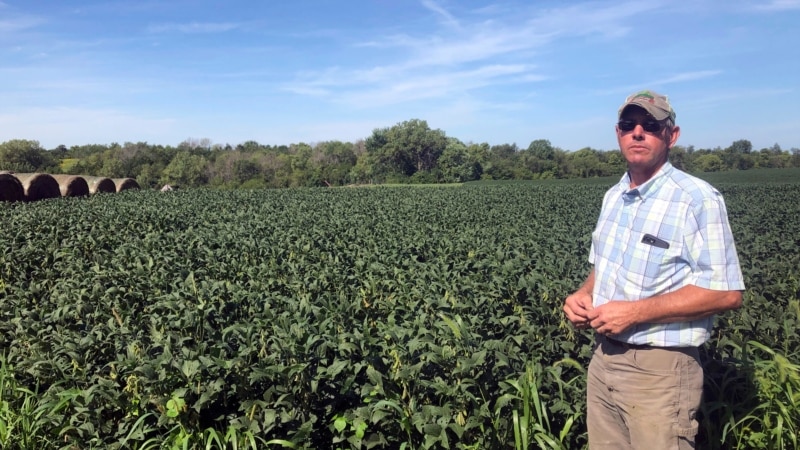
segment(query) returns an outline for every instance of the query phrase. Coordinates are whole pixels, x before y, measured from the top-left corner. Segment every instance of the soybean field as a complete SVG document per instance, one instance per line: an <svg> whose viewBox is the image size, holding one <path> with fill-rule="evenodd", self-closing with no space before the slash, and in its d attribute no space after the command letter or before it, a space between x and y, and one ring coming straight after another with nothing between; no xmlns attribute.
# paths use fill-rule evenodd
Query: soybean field
<svg viewBox="0 0 800 450"><path fill-rule="evenodd" d="M564 298L579 286L589 271L587 256L603 193L616 179L589 182L483 183L444 187L366 187L238 191L186 190L163 193L143 190L25 203L0 203L0 449L128 449L295 448L334 449L484 449L585 448L585 375L593 339L590 332L573 330L561 311ZM725 197L747 287L743 309L718 316L712 340L702 350L706 381L698 448L798 448L800 418L800 179L795 174L750 182L734 177L714 181Z"/></svg>

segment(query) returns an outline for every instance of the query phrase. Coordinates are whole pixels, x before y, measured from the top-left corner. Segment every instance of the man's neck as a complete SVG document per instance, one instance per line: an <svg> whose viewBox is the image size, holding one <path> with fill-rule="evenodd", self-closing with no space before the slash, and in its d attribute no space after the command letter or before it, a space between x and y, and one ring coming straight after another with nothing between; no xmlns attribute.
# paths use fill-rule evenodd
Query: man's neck
<svg viewBox="0 0 800 450"><path fill-rule="evenodd" d="M629 164L628 173L630 181L629 189L633 189L649 181L667 162L666 160L654 167L631 167Z"/></svg>

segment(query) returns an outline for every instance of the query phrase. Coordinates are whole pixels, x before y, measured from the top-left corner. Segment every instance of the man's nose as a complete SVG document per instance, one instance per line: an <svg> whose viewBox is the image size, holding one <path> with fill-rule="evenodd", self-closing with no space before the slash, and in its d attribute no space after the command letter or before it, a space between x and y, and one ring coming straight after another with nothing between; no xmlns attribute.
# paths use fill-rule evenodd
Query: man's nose
<svg viewBox="0 0 800 450"><path fill-rule="evenodd" d="M645 132L643 126L640 124L638 122L632 131L632 137L635 139L639 140L643 140Z"/></svg>

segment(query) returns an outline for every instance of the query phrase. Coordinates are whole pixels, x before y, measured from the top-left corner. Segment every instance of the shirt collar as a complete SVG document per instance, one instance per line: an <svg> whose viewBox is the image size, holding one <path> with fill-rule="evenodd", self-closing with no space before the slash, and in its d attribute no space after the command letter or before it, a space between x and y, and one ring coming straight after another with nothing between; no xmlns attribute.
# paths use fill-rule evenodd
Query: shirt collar
<svg viewBox="0 0 800 450"><path fill-rule="evenodd" d="M663 185L674 169L670 162L666 161L658 171L648 180L644 183L632 189L629 188L631 181L629 172L626 172L622 177L618 185L619 189L625 196L645 198L649 193L653 193L657 191L659 187Z"/></svg>

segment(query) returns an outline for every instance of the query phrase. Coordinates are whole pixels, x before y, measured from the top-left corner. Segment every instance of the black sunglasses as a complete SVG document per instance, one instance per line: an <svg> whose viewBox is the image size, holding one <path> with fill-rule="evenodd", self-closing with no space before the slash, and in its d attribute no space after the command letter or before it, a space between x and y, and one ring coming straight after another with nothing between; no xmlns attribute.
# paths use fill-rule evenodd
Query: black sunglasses
<svg viewBox="0 0 800 450"><path fill-rule="evenodd" d="M664 128L664 124L662 122L651 119L646 120L642 122L638 122L634 120L622 119L617 124L617 125L621 131L626 132L632 131L637 125L641 125L644 131L650 133L658 133Z"/></svg>

